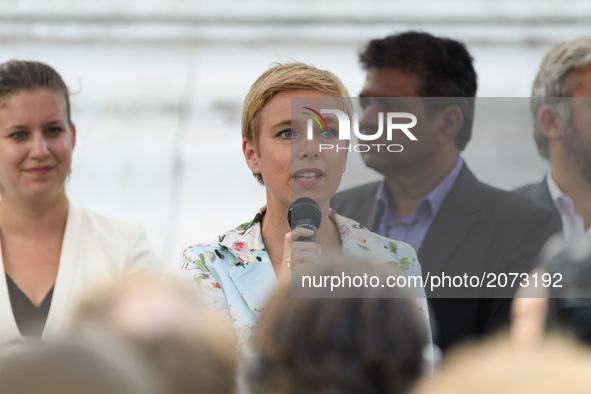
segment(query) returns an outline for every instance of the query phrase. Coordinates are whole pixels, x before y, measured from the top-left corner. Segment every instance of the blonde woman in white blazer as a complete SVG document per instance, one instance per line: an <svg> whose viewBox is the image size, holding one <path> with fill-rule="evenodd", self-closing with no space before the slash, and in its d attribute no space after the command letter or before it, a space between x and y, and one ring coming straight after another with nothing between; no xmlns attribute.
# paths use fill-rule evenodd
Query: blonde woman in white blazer
<svg viewBox="0 0 591 394"><path fill-rule="evenodd" d="M65 183L70 170L72 154L76 139L76 130L70 118L70 107L67 87L57 72L45 64L25 61L10 61L0 66L0 344L23 335L46 339L58 334L65 325L78 298L95 283L137 270L156 266L156 261L141 226L119 221L96 214L69 203L65 190Z"/></svg>

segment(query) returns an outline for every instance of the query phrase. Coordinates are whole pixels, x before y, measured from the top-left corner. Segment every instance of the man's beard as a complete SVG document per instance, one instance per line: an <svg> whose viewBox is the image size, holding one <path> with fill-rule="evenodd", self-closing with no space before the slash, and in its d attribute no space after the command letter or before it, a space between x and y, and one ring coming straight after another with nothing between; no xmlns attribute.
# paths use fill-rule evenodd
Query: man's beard
<svg viewBox="0 0 591 394"><path fill-rule="evenodd" d="M591 184L591 141L584 141L579 131L570 123L567 128L563 139L564 147L567 153L568 157L579 169L584 178Z"/></svg>

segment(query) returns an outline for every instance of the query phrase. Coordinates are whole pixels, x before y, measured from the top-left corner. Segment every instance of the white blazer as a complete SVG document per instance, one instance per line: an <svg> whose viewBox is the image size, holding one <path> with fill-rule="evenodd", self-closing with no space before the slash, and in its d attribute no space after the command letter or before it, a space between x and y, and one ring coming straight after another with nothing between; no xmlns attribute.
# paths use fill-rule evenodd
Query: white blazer
<svg viewBox="0 0 591 394"><path fill-rule="evenodd" d="M114 219L94 213L70 203L68 213L57 275L47 319L42 335L42 339L54 338L63 331L70 319L78 300L90 288L98 283L132 272L144 269L156 269L159 262L153 252L141 225ZM0 344L21 336L13 315L7 286L1 250L0 251Z"/></svg>

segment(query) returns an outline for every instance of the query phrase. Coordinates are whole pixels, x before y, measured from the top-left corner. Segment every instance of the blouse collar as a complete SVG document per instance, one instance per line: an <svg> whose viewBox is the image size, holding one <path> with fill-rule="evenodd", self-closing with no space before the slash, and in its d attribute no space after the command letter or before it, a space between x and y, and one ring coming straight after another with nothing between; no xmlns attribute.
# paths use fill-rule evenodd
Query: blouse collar
<svg viewBox="0 0 591 394"><path fill-rule="evenodd" d="M357 222L339 215L332 208L329 214L336 224L342 241L343 254L350 257L362 259L371 254L372 261L384 263L389 262L400 263L395 257L397 249L396 243L389 241L388 246L377 241L375 235L366 228ZM261 230L261 220L266 211L266 205L258 211L253 220L242 224L231 230L219 236L218 242L221 247L229 250L238 260L235 265L239 266L257 262L257 252L265 251Z"/></svg>

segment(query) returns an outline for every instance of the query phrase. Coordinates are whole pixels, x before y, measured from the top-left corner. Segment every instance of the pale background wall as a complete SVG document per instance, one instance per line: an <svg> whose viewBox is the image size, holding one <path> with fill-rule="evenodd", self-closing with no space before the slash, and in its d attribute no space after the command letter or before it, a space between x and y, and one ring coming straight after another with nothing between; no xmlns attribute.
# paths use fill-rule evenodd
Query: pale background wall
<svg viewBox="0 0 591 394"><path fill-rule="evenodd" d="M589 33L591 4L588 0L536 0L458 1L416 0L411 2L326 0L248 1L53 0L0 0L0 62L14 58L41 60L57 68L73 91L73 117L79 131L68 195L76 203L110 215L138 221L144 225L157 252L170 264L175 264L183 248L190 243L211 240L216 234L253 217L255 210L264 203L264 189L258 186L244 164L240 149L240 105L252 81L274 61L299 60L329 69L342 78L353 96L357 94L365 77L357 64L356 53L367 40L412 28L465 41L473 55L479 78L479 97L526 97L543 53L556 41ZM546 165L537 157L530 130L518 127L476 134L463 155L481 179L506 189L541 178ZM360 179L347 177L344 184L360 183Z"/></svg>

